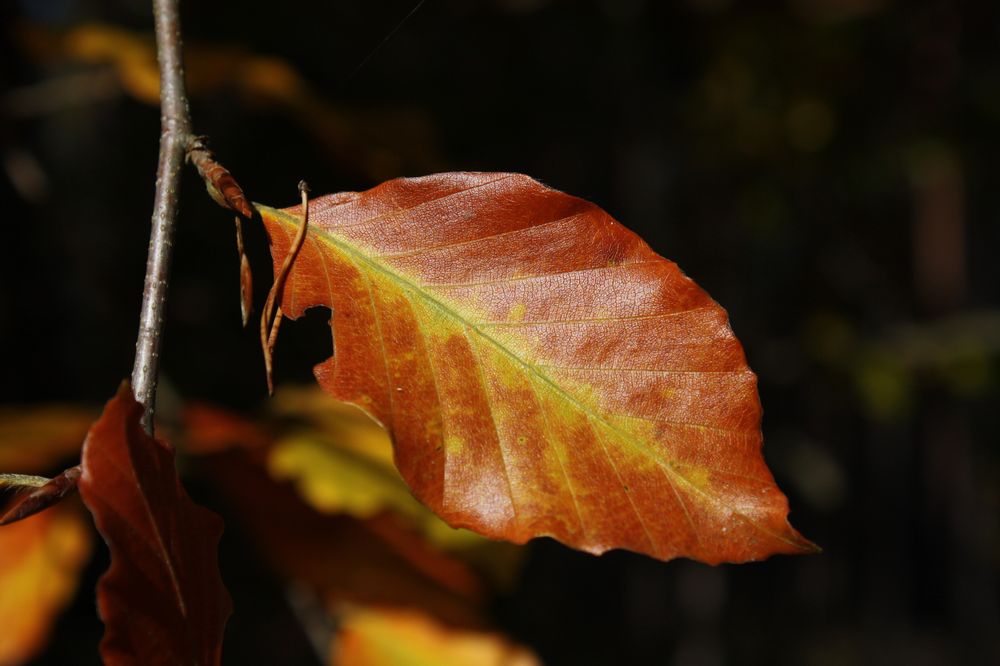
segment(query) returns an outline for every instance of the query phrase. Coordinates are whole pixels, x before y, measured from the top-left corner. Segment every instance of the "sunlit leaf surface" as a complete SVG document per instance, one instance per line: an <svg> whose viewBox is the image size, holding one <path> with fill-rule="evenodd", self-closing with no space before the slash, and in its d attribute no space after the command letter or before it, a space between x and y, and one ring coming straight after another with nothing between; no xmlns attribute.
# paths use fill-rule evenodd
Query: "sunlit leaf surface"
<svg viewBox="0 0 1000 666"><path fill-rule="evenodd" d="M754 376L720 306L678 269L596 206L515 174L456 173L391 181L366 192L331 195L312 202L310 234L283 291L282 309L293 318L316 304L331 307L335 354L315 369L320 384L336 398L360 406L388 429L394 441L396 465L417 497L452 525L520 543L544 534L593 553L622 547L666 559L683 555L709 562L742 561L815 549L787 523L788 505L761 457L760 407ZM282 211L261 207L277 271L300 222L298 206Z"/></svg>

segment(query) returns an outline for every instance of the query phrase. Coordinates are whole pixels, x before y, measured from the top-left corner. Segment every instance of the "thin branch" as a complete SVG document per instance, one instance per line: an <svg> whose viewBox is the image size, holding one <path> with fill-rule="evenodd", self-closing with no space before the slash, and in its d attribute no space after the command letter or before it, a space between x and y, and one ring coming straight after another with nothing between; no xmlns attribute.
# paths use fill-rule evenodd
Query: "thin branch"
<svg viewBox="0 0 1000 666"><path fill-rule="evenodd" d="M161 91L161 138L150 242L132 381L135 398L145 409L143 425L151 435L158 373L159 351L162 332L174 227L179 203L180 175L191 130L191 126L184 84L178 0L154 0L153 4Z"/></svg>
<svg viewBox="0 0 1000 666"><path fill-rule="evenodd" d="M31 488L37 488L43 486L51 481L48 477L8 473L0 473L0 490Z"/></svg>
<svg viewBox="0 0 1000 666"><path fill-rule="evenodd" d="M31 490L16 500L13 505L0 512L0 526L10 524L24 519L51 507L58 503L77 490L77 484L82 472L81 466L77 465L66 470L52 479L34 476L6 474L0 475L0 489Z"/></svg>

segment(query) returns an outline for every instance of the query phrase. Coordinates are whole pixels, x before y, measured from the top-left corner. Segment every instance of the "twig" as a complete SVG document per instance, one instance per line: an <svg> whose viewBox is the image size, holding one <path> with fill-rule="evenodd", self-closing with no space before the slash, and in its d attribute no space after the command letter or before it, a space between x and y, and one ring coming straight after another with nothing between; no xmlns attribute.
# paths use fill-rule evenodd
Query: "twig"
<svg viewBox="0 0 1000 666"><path fill-rule="evenodd" d="M187 146L187 159L193 163L205 183L207 191L213 200L222 207L234 211L237 248L240 264L240 284L241 312L243 327L247 326L252 308L252 271L244 249L242 229L242 218L249 219L253 217L254 210L241 187L229 171L217 161L213 153L207 148L204 137L191 136Z"/></svg>
<svg viewBox="0 0 1000 666"><path fill-rule="evenodd" d="M14 489L35 488L41 487L48 483L51 479L47 477L12 473L0 473L0 490Z"/></svg>
<svg viewBox="0 0 1000 666"><path fill-rule="evenodd" d="M241 187L229 171L220 163L216 159L211 150L206 146L206 137L198 136L190 136L187 141L186 152L187 159L193 163L205 183L207 191L214 201L224 208L231 210L248 219L253 217L254 210Z"/></svg>
<svg viewBox="0 0 1000 666"><path fill-rule="evenodd" d="M148 433L153 433L153 416L158 373L159 351L162 334L165 302L167 293L173 234L178 207L181 171L191 126L184 84L178 0L153 0L161 93L161 138L150 242L132 381L135 399L144 406L143 424Z"/></svg>
<svg viewBox="0 0 1000 666"><path fill-rule="evenodd" d="M304 242L307 231L309 218L308 197L309 189L307 183L303 180L298 184L303 212L303 219L295 237L270 290L261 314L260 336L264 358L267 382L269 393L273 393L273 351L283 315L280 305L275 305L280 300L285 282L295 260Z"/></svg>
<svg viewBox="0 0 1000 666"><path fill-rule="evenodd" d="M53 506L77 490L77 483L82 473L82 468L78 465L66 470L51 480L43 477L20 475L0 475L0 488L33 489L17 500L15 504L0 513L0 526L7 525L24 519Z"/></svg>

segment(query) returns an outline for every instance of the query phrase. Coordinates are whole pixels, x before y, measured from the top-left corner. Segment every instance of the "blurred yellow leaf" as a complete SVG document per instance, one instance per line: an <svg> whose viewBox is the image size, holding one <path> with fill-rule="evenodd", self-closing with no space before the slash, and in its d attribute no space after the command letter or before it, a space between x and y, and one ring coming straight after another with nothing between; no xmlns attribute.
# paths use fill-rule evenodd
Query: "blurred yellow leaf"
<svg viewBox="0 0 1000 666"><path fill-rule="evenodd" d="M0 666L11 666L25 662L44 646L55 617L72 598L77 587L79 575L91 552L93 534L77 502L67 502L25 520L0 528Z"/></svg>
<svg viewBox="0 0 1000 666"><path fill-rule="evenodd" d="M269 411L280 419L304 422L314 430L324 433L329 439L336 440L338 448L352 452L384 467L393 468L392 445L387 433L381 426L361 410L351 405L338 402L316 386L290 386L278 388L268 405Z"/></svg>
<svg viewBox="0 0 1000 666"><path fill-rule="evenodd" d="M37 473L46 471L65 459L78 456L85 436L96 415L94 410L69 406L52 405L36 407L9 406L0 408L0 472Z"/></svg>
<svg viewBox="0 0 1000 666"><path fill-rule="evenodd" d="M452 528L414 498L395 467L391 439L382 427L358 408L336 401L317 387L285 387L276 392L269 406L271 413L280 420L296 424L286 430L291 434L278 437L268 454L268 469L273 478L293 482L304 499L317 510L327 514L345 513L361 518L370 518L386 511L396 514L434 545L457 554L484 572L500 587L510 584L517 574L524 550L520 547L487 539L468 530Z"/></svg>
<svg viewBox="0 0 1000 666"><path fill-rule="evenodd" d="M313 507L325 513L348 513L360 518L368 518L384 511L394 511L438 546L459 549L492 542L468 530L451 528L413 497L393 464L392 442L383 428L359 409L336 401L317 388L281 388L274 396L270 409L279 417L297 419L304 424L289 435L278 438L269 453L268 469L275 478L294 482L302 495Z"/></svg>
<svg viewBox="0 0 1000 666"><path fill-rule="evenodd" d="M328 516L347 515L366 521L374 529L381 518L395 518L403 527L416 532L434 547L447 550L487 575L496 586L503 587L512 583L518 572L524 549L515 545L489 540L470 531L451 528L412 496L395 467L391 440L381 426L359 409L336 401L317 387L292 387L278 387L262 418L250 419L209 405L191 405L185 409L183 443L188 452L202 455L236 449L252 454L252 458L263 463L272 479L289 482L310 507Z"/></svg>
<svg viewBox="0 0 1000 666"><path fill-rule="evenodd" d="M421 511L409 493L386 468L352 452L341 450L311 434L301 434L278 440L271 452L268 469L278 479L295 479L301 493L315 508L327 513L345 512L360 518L369 518L386 509L390 508L411 517Z"/></svg>
<svg viewBox="0 0 1000 666"><path fill-rule="evenodd" d="M367 609L346 614L333 640L333 663L337 666L538 666L540 662L537 657L525 648L513 644L500 634L449 629L421 613L390 610Z"/></svg>

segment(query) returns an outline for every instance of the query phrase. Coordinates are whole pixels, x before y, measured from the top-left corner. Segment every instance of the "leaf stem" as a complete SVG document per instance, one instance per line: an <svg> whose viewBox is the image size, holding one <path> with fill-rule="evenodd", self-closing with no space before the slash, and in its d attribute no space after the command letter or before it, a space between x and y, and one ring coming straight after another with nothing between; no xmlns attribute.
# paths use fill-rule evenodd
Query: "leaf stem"
<svg viewBox="0 0 1000 666"><path fill-rule="evenodd" d="M30 475L4 473L0 475L0 489L19 488L29 487L36 488L43 486L51 480L47 477Z"/></svg>
<svg viewBox="0 0 1000 666"><path fill-rule="evenodd" d="M261 315L260 332L268 390L269 394L273 394L273 352L283 316L280 304L285 283L294 262L304 242L309 223L308 184L302 179L297 186L301 197L303 217L295 237L275 278L267 298Z"/></svg>
<svg viewBox="0 0 1000 666"><path fill-rule="evenodd" d="M161 140L152 221L152 225L132 381L134 396L144 408L143 424L148 433L153 433L153 415L158 374L159 351L162 333L174 228L179 203L180 175L191 130L191 124L183 77L182 47L178 0L154 0L153 4L160 79L161 105Z"/></svg>

